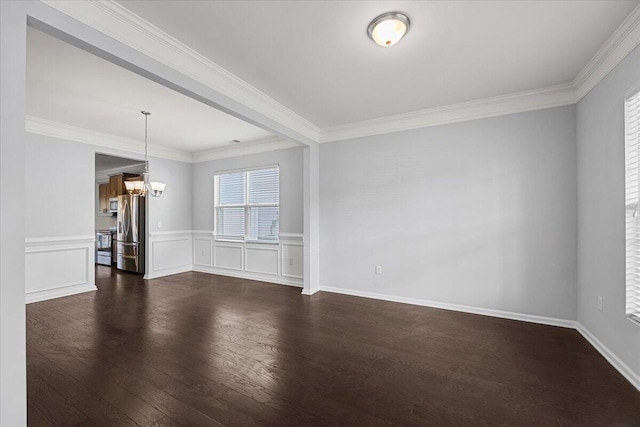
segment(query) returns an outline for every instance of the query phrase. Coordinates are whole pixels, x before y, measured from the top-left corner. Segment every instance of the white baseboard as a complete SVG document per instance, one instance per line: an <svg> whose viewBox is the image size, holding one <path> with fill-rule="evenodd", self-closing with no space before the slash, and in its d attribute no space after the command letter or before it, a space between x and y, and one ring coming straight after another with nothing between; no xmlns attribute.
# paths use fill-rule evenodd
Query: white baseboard
<svg viewBox="0 0 640 427"><path fill-rule="evenodd" d="M507 319L575 329L599 352L603 355L607 361L627 379L634 387L640 391L640 376L621 360L609 349L581 324L573 320L554 318L497 310L482 308L404 297L333 287L320 287L321 291L382 300L456 311L489 316Z"/></svg>
<svg viewBox="0 0 640 427"><path fill-rule="evenodd" d="M194 271L191 265L184 265L182 266L172 267L168 268L164 268L157 270L155 270L149 274L145 274L144 279L155 279L167 276L183 273L187 272Z"/></svg>
<svg viewBox="0 0 640 427"><path fill-rule="evenodd" d="M303 289L301 293L304 295L308 295L308 296L316 294L320 289L311 290Z"/></svg>
<svg viewBox="0 0 640 427"><path fill-rule="evenodd" d="M375 299L409 304L449 310L482 315L541 324L569 328L576 328L577 322L572 320L539 316L513 312L476 307L412 298L388 295L342 288L321 286L320 290L328 292Z"/></svg>
<svg viewBox="0 0 640 427"><path fill-rule="evenodd" d="M599 351L606 360L615 368L640 392L640 376L621 360L589 331L582 324L577 323L577 330L595 349Z"/></svg>
<svg viewBox="0 0 640 427"><path fill-rule="evenodd" d="M25 301L27 304L51 299L63 297L91 291L96 291L98 287L91 283L88 284L82 284L66 286L38 291L30 292L26 293L25 297Z"/></svg>
<svg viewBox="0 0 640 427"><path fill-rule="evenodd" d="M296 287L301 288L303 285L299 279L275 276L271 276L245 272L241 271L227 271L222 269L203 266L193 265L192 271L204 273L251 280Z"/></svg>

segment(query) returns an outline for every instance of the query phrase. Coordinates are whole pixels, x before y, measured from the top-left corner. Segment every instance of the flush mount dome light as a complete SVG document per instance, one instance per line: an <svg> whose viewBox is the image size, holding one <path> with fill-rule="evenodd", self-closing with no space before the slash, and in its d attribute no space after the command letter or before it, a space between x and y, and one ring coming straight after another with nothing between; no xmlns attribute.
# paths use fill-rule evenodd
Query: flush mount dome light
<svg viewBox="0 0 640 427"><path fill-rule="evenodd" d="M408 31L410 24L410 20L405 14L398 12L387 12L376 17L369 25L367 31L370 38L379 45L385 47L390 47L397 43Z"/></svg>

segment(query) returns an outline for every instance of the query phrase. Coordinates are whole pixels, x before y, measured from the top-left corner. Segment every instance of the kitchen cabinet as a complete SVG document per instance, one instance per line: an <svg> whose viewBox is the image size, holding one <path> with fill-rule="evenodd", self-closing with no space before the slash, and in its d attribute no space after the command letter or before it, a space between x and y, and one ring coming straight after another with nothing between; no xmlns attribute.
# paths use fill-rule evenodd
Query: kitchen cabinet
<svg viewBox="0 0 640 427"><path fill-rule="evenodd" d="M103 184L99 184L99 213L105 213L109 212L109 206L110 186L107 182Z"/></svg>
<svg viewBox="0 0 640 427"><path fill-rule="evenodd" d="M109 197L117 197L126 194L126 189L124 185L124 175L114 175L109 177Z"/></svg>
<svg viewBox="0 0 640 427"><path fill-rule="evenodd" d="M128 194L126 188L124 184L125 181L134 180L138 180L142 179L139 174L124 173L117 175L113 175L109 177L109 197L116 197Z"/></svg>

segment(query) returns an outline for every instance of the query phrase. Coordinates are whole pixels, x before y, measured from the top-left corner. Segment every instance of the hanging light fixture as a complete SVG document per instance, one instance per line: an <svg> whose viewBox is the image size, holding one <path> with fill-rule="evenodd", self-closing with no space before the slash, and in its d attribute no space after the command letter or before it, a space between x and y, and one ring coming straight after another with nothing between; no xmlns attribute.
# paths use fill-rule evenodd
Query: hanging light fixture
<svg viewBox="0 0 640 427"><path fill-rule="evenodd" d="M145 117L145 167L142 176L143 180L129 181L125 181L126 190L132 195L143 196L148 192L155 197L159 197L163 192L165 190L166 184L161 182L150 182L149 179L148 145L148 116L152 113L145 111L140 111Z"/></svg>
<svg viewBox="0 0 640 427"><path fill-rule="evenodd" d="M407 32L410 26L410 21L407 15L399 12L388 12L378 16L372 20L367 29L367 32L370 38L377 44L383 47L388 47L392 46L402 39Z"/></svg>

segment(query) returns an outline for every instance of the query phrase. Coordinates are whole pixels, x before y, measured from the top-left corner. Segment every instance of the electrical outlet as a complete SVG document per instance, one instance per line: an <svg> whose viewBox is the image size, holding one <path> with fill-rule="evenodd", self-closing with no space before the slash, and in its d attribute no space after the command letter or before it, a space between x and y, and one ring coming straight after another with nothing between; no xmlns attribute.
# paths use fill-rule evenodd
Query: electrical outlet
<svg viewBox="0 0 640 427"><path fill-rule="evenodd" d="M162 228L163 224L162 221L158 221L157 224L157 228L160 228L158 229Z"/></svg>
<svg viewBox="0 0 640 427"><path fill-rule="evenodd" d="M604 310L603 309L603 298L600 296L598 296L597 299L597 309L600 311Z"/></svg>
<svg viewBox="0 0 640 427"><path fill-rule="evenodd" d="M378 275L382 275L382 266L380 265L376 265L375 268L375 273Z"/></svg>
<svg viewBox="0 0 640 427"><path fill-rule="evenodd" d="M289 266L293 266L293 259L291 258L289 258Z"/></svg>

